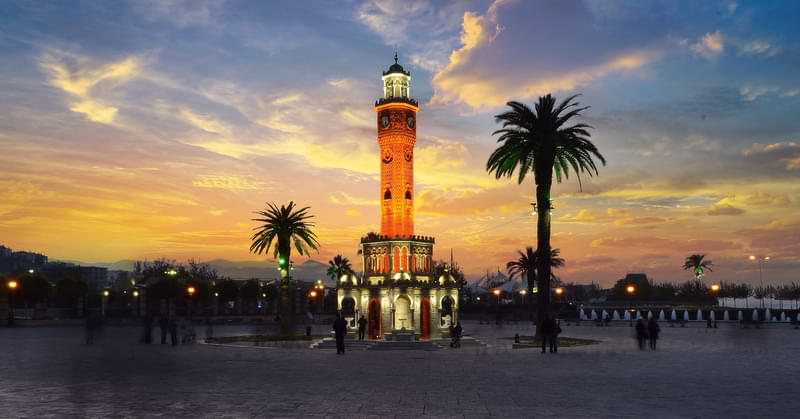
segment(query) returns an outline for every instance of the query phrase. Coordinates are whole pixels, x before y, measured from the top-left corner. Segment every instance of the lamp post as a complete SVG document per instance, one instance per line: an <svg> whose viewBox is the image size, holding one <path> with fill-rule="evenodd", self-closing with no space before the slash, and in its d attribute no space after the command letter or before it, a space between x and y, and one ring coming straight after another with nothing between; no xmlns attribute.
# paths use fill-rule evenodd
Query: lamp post
<svg viewBox="0 0 800 419"><path fill-rule="evenodd" d="M14 322L14 293L18 286L17 280L10 280L7 284L8 289L9 293L9 309L8 326L13 326Z"/></svg>
<svg viewBox="0 0 800 419"><path fill-rule="evenodd" d="M770 260L770 256L758 256L752 255L748 258L758 262L759 274L760 286L763 291L763 282L763 274L762 263ZM761 302L762 310L764 307L764 302L762 297Z"/></svg>
<svg viewBox="0 0 800 419"><path fill-rule="evenodd" d="M186 290L189 298L188 305L188 312L187 317L191 318L192 314L193 304L193 298L196 292L196 287L189 285Z"/></svg>
<svg viewBox="0 0 800 419"><path fill-rule="evenodd" d="M108 298L110 294L109 290L106 289L102 291L101 306L101 317L105 317L106 313L106 308L108 300Z"/></svg>
<svg viewBox="0 0 800 419"><path fill-rule="evenodd" d="M139 317L141 316L141 312L140 299L139 297L140 293L138 289L134 289L132 293L132 294L136 301L136 316Z"/></svg>
<svg viewBox="0 0 800 419"><path fill-rule="evenodd" d="M629 306L630 307L629 312L629 326L632 327L633 325L633 297L635 293L636 289L633 285L629 285L626 287L626 291L630 297Z"/></svg>

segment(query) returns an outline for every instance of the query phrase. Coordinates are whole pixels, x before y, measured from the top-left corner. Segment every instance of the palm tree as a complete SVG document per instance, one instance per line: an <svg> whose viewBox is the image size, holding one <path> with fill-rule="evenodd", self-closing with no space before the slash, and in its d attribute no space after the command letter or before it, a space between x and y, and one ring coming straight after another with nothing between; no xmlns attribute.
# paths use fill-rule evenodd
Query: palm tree
<svg viewBox="0 0 800 419"><path fill-rule="evenodd" d="M351 264L348 258L339 254L329 261L329 266L327 270L327 275L336 282L344 275L350 275L354 274Z"/></svg>
<svg viewBox="0 0 800 419"><path fill-rule="evenodd" d="M527 279L528 285L529 304L532 303L534 283L536 276L538 262L538 252L533 250L529 245L524 253L518 250L519 258L508 262L506 266L509 276L512 280L518 276L522 279L523 275ZM563 267L565 264L564 258L559 257L561 250L556 248L551 250L550 266L553 268ZM555 275L551 272L551 280L557 280ZM539 286L541 292L541 284Z"/></svg>
<svg viewBox="0 0 800 419"><path fill-rule="evenodd" d="M315 224L309 220L314 217L308 213L309 207L297 209L294 202L290 201L289 205L283 205L279 207L273 203L268 203L268 207L264 210L255 213L262 217L251 220L261 224L254 229L250 251L257 254L269 251L276 240L273 255L279 262L281 296L279 309L282 333L287 334L291 331L290 316L290 303L289 288L291 279L290 272L292 247L294 247L300 255L308 255L310 249L317 250L319 245L316 235L312 230Z"/></svg>
<svg viewBox="0 0 800 419"><path fill-rule="evenodd" d="M683 270L687 270L692 269L695 276L695 279L699 279L704 276L705 270L712 272L714 271L710 268L713 266L713 262L710 260L704 260L707 254L694 254L687 257L683 266Z"/></svg>
<svg viewBox="0 0 800 419"><path fill-rule="evenodd" d="M534 251L532 247L528 246L525 253L518 251L519 259L507 262L507 269L511 280L518 276L521 278L524 276L528 281L529 287L529 291L532 292L533 284L536 277L536 271L538 263L538 252ZM551 250L551 257L550 264L551 268L558 268L565 266L565 260L560 257L560 249L556 248ZM555 280L558 278L551 271L551 280Z"/></svg>
<svg viewBox="0 0 800 419"><path fill-rule="evenodd" d="M537 273L539 278L551 278L550 254L550 215L551 205L550 194L554 172L557 182L569 176L570 166L580 181L580 173L586 173L590 176L599 174L594 158L605 164L605 160L596 147L589 139L589 125L581 123L573 125L566 125L573 118L581 116L586 107L581 107L574 100L576 96L572 96L557 104L555 98L549 95L538 98L534 111L523 103L512 101L506 104L512 109L495 117L497 123L502 123L502 128L491 135L500 135L497 142L502 143L489 157L486 168L489 173L494 173L497 178L512 177L518 168L518 182L522 183L529 172L533 173L536 186L537 224L537 250L543 257L538 258ZM539 280L537 320L540 324L549 310L549 280Z"/></svg>

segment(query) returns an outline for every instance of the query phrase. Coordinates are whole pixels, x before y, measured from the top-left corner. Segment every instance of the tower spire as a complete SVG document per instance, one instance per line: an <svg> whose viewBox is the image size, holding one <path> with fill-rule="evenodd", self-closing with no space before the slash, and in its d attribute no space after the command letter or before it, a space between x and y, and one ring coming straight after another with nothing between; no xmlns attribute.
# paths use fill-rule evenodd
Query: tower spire
<svg viewBox="0 0 800 419"><path fill-rule="evenodd" d="M395 50L394 59L396 65L398 62L398 54L397 47L396 45Z"/></svg>

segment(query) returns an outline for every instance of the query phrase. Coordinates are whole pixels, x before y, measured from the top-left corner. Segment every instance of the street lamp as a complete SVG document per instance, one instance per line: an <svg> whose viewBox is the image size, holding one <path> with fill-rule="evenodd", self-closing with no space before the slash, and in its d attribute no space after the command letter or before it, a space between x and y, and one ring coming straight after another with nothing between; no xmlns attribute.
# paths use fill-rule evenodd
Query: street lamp
<svg viewBox="0 0 800 419"><path fill-rule="evenodd" d="M8 326L13 326L14 322L14 302L13 298L15 290L17 289L18 285L17 281L13 280L9 280L7 284L9 291L9 309Z"/></svg>
<svg viewBox="0 0 800 419"><path fill-rule="evenodd" d="M34 274L35 270L31 268L31 269L28 270L29 275L30 274Z"/></svg>
<svg viewBox="0 0 800 419"><path fill-rule="evenodd" d="M635 286L629 284L626 288L626 292L630 295L631 301L630 299L629 320L629 326L632 327L633 325L633 303L632 299L634 295L636 290Z"/></svg>
<svg viewBox="0 0 800 419"><path fill-rule="evenodd" d="M759 262L758 263L759 272L760 286L763 291L763 275L762 262L765 262L770 260L770 256L760 256L750 255L748 259ZM761 300L762 310L764 307L764 302L762 297Z"/></svg>

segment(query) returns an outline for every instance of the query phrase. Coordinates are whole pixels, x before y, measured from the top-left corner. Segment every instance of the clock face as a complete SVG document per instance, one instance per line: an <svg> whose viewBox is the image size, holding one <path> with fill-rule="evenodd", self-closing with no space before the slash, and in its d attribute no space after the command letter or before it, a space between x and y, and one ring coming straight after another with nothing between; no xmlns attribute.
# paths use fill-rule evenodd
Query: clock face
<svg viewBox="0 0 800 419"><path fill-rule="evenodd" d="M415 125L415 120L413 116L408 116L407 119L407 126L409 129L413 129Z"/></svg>
<svg viewBox="0 0 800 419"><path fill-rule="evenodd" d="M404 154L404 157L407 162L409 162L412 160L413 156L413 154L411 150L406 150Z"/></svg>
<svg viewBox="0 0 800 419"><path fill-rule="evenodd" d="M393 154L391 150L389 149L385 149L383 153L382 161L385 163L390 163L393 159Z"/></svg>
<svg viewBox="0 0 800 419"><path fill-rule="evenodd" d="M390 120L388 115L383 115L381 118L380 122L382 127L385 128L386 128L389 126Z"/></svg>

